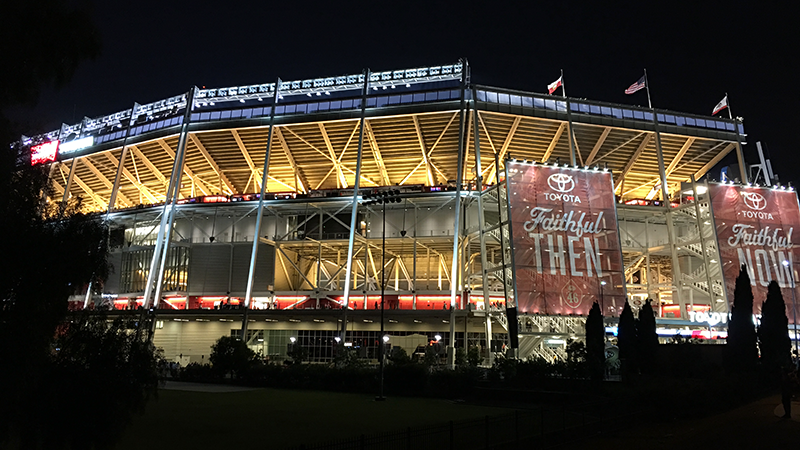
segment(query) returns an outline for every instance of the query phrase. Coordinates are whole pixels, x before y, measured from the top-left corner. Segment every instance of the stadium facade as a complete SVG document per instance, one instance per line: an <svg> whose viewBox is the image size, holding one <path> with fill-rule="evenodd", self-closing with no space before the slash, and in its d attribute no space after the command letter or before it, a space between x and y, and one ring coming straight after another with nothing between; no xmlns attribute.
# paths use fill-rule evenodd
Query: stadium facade
<svg viewBox="0 0 800 450"><path fill-rule="evenodd" d="M384 331L391 343L411 351L433 339L450 348L479 344L488 363L494 350L507 345L521 356L560 357L569 337L580 337L589 306L600 303L610 332L627 299L635 310L652 298L662 336L724 337L735 277L741 263L748 263L758 309L770 279L782 286L790 320L794 324L794 228L800 221L796 194L788 188L750 186L744 169L740 184L711 183L704 175L733 150L742 166L743 124L731 120L476 85L471 82L466 61L451 65L215 89L190 89L187 93L72 125L20 142L31 153L31 163L50 165L49 203L60 204L81 196L84 211L104 214L110 224L112 274L101 291L72 297L75 308L109 308L122 315L143 307L157 314L155 340L169 359L204 361L218 336L244 333L248 344L275 359L285 357L288 344L297 342L311 349L312 360L329 361L340 339L372 358Z"/></svg>

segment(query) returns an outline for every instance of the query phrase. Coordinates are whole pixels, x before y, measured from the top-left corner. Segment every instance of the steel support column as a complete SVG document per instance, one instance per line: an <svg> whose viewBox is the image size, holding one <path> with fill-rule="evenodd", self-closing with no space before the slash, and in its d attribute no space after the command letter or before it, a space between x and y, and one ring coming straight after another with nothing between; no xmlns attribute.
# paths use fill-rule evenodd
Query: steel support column
<svg viewBox="0 0 800 450"><path fill-rule="evenodd" d="M656 146L658 165L661 184L661 191L667 226L669 243L673 268L672 271L672 279L676 289L677 298L678 302L681 306L681 319L684 316L682 284L679 260L677 254L675 229L672 215L671 204L668 191L667 180L659 129L657 117L657 113L654 108L652 111L654 128L656 141Z"/></svg>
<svg viewBox="0 0 800 450"><path fill-rule="evenodd" d="M278 77L270 112L270 116L267 140L262 175L259 201L256 213L256 221L250 262L249 266L244 306L245 311L243 315L242 328L242 339L246 340L246 336L248 324L248 311L252 297L253 283L259 243L260 243L260 234L263 217L264 200L268 181L269 164L274 127L275 112L280 95L281 79Z"/></svg>
<svg viewBox="0 0 800 450"><path fill-rule="evenodd" d="M362 159L364 134L367 97L369 86L370 70L366 68L363 72L364 82L362 91L361 108L359 131L359 138L357 154L357 163L353 191L350 227L350 234L348 244L348 252L346 264L345 283L343 294L343 314L341 334L342 343L346 342L347 324L347 311L349 307L350 284L354 249L354 245L358 213L358 201L360 182Z"/></svg>
<svg viewBox="0 0 800 450"><path fill-rule="evenodd" d="M173 195L173 191L180 192L180 180L184 165L186 144L188 140L188 127L193 107L193 100L197 88L193 87L187 94L186 110L183 119L178 145L167 191L155 247L148 274L143 301L143 306L147 309L151 306L150 297L153 291L157 266L169 247L168 243L164 251L164 239L166 232L165 227L169 227L171 232L173 214L178 195ZM157 296L161 293L160 284L157 288ZM158 301L154 301L152 306L156 306ZM164 278L160 274L159 281Z"/></svg>
<svg viewBox="0 0 800 450"><path fill-rule="evenodd" d="M450 314L450 337L447 349L447 358L448 366L451 370L455 368L455 318L456 292L459 287L458 282L459 247L461 204L461 196L463 167L465 150L466 115L467 111L466 102L466 87L469 70L468 64L466 60L462 60L461 98L460 104L459 134L457 164L456 192L454 214L454 221L452 265L450 285L451 291Z"/></svg>

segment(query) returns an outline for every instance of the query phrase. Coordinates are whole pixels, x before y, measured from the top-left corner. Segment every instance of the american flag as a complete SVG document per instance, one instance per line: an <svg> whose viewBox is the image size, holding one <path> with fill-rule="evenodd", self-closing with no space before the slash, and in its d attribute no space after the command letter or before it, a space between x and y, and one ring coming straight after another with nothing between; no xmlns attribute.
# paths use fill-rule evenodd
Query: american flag
<svg viewBox="0 0 800 450"><path fill-rule="evenodd" d="M646 81L645 76L642 76L638 81L634 83L629 87L625 90L625 94L632 94L646 87Z"/></svg>

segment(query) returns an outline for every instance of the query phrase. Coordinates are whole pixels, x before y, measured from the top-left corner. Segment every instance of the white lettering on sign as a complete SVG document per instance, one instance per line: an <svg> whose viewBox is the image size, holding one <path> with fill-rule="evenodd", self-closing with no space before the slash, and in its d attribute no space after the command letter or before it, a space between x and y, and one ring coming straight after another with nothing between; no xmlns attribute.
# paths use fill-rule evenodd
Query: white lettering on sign
<svg viewBox="0 0 800 450"><path fill-rule="evenodd" d="M769 226L761 230L755 230L755 226L736 223L731 229L734 235L728 238L728 244L733 247L738 245L753 246L763 246L770 247L774 250L785 249L791 249L793 246L791 239L793 228L790 228L786 236L778 236L784 230L776 229L770 234L770 228Z"/></svg>
<svg viewBox="0 0 800 450"><path fill-rule="evenodd" d="M728 319L728 315L725 313L714 312L696 311L688 311L689 315L690 321L695 322L702 323L706 323L710 326L715 326L720 323L727 324Z"/></svg>

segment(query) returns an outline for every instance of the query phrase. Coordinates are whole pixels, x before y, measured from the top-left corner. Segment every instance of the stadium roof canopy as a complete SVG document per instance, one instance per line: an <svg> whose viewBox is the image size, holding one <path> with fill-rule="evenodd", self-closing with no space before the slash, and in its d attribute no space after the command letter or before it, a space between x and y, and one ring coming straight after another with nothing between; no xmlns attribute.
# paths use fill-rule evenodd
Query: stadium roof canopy
<svg viewBox="0 0 800 450"><path fill-rule="evenodd" d="M569 120L573 123L577 161L580 166L602 165L613 171L617 194L625 198L642 198L653 192L659 177L653 109L561 97L470 84L467 75L465 136L467 148L462 179L466 182L476 179L475 134L476 129L485 184L496 183L495 159L510 158L570 163ZM145 105L135 104L131 109L74 124L34 138L22 137L23 147L59 139L61 148L51 169L54 201L60 201L68 184L71 196L83 196L88 210L107 210L115 180L119 175L119 188L115 208L124 208L161 202L165 197L187 101L188 93ZM457 178L457 154L461 116L461 79L467 70L460 64L370 74L366 113L361 188L403 184L440 185ZM268 173L267 191L306 193L312 190L350 188L354 185L364 75L281 82ZM276 83L194 91L181 196L186 198L214 194L242 194L259 192L266 147L271 103L276 95ZM669 188L672 193L693 175L700 178L736 146L737 136L733 120L656 110Z"/></svg>

